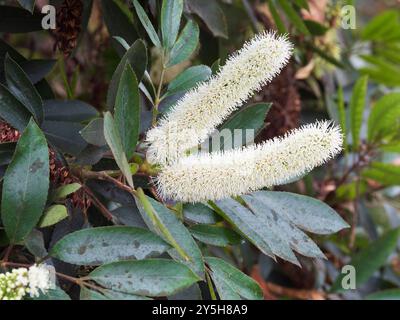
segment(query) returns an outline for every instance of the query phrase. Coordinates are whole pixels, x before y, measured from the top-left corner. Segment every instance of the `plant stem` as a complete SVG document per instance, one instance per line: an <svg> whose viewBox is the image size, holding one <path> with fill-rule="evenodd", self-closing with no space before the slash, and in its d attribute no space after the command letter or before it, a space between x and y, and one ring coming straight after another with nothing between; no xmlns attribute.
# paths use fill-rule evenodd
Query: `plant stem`
<svg viewBox="0 0 400 320"><path fill-rule="evenodd" d="M161 100L161 92L165 75L166 68L164 64L164 59L165 59L164 55L165 55L163 51L161 59L162 65L162 69L159 82L158 88L155 99L153 108L152 121L152 125L155 126L157 121L158 110L159 104Z"/></svg>

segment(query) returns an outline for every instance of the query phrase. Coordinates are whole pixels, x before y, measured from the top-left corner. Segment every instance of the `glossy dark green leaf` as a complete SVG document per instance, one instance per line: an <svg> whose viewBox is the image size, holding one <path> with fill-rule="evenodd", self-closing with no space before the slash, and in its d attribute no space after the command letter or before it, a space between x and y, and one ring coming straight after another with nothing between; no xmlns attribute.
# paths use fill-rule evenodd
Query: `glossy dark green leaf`
<svg viewBox="0 0 400 320"><path fill-rule="evenodd" d="M133 183L131 171L124 151L120 135L118 129L112 116L110 112L106 112L104 116L104 133L106 141L112 152L114 156L116 162L121 171L124 175L127 180L128 184L133 188Z"/></svg>
<svg viewBox="0 0 400 320"><path fill-rule="evenodd" d="M160 41L157 33L148 17L146 13L140 4L137 0L132 0L133 4L137 14L150 39L155 46L159 48L161 48L161 43Z"/></svg>
<svg viewBox="0 0 400 320"><path fill-rule="evenodd" d="M196 223L205 224L214 224L221 220L221 219L211 208L206 205L200 203L192 204L188 203L183 205L183 211L184 217L188 220Z"/></svg>
<svg viewBox="0 0 400 320"><path fill-rule="evenodd" d="M127 41L131 45L138 38L135 27L134 27L132 14L129 10L127 6L119 1L111 0L102 0L101 5L104 19L108 30L111 37L117 36L121 37Z"/></svg>
<svg viewBox="0 0 400 320"><path fill-rule="evenodd" d="M134 43L124 55L122 58L115 71L110 82L107 94L107 106L111 111L114 107L121 76L125 67L126 63L129 62L135 74L139 83L143 76L147 66L147 51L145 43L141 40L134 41Z"/></svg>
<svg viewBox="0 0 400 320"><path fill-rule="evenodd" d="M87 145L86 141L81 137L80 132L84 126L79 123L70 122L64 121L44 121L41 127L47 138L54 146L63 152L76 156L77 155L84 150Z"/></svg>
<svg viewBox="0 0 400 320"><path fill-rule="evenodd" d="M0 146L0 165L5 165L9 164L13 156L15 150L16 144L17 143L11 142L7 143L1 143Z"/></svg>
<svg viewBox="0 0 400 320"><path fill-rule="evenodd" d="M210 30L215 37L228 38L228 29L226 19L224 13L219 5L217 1L191 0L185 0L186 4L190 12L195 14L199 16Z"/></svg>
<svg viewBox="0 0 400 320"><path fill-rule="evenodd" d="M221 259L213 257L206 257L205 260L211 270L211 277L216 287L221 300L240 300L244 299L249 300L263 300L263 294L259 285L251 278L230 264Z"/></svg>
<svg viewBox="0 0 400 320"><path fill-rule="evenodd" d="M171 95L179 92L183 92L188 90L196 86L197 84L206 80L211 76L211 70L208 66L202 65L190 67L184 71L173 80L172 80L168 86L166 95Z"/></svg>
<svg viewBox="0 0 400 320"><path fill-rule="evenodd" d="M0 32L17 33L27 33L35 31L42 31L42 21L43 15L36 13L32 14L24 9L16 7L6 6L0 6Z"/></svg>
<svg viewBox="0 0 400 320"><path fill-rule="evenodd" d="M139 194L140 200L137 200L137 206L143 218L150 230L158 234L166 241L174 247L174 250L170 250L169 253L174 259L185 264L201 277L204 277L204 265L201 251L188 230L172 211L153 199L144 195L142 190Z"/></svg>
<svg viewBox="0 0 400 320"><path fill-rule="evenodd" d="M225 129L230 130L233 135L235 134L235 130L241 130L242 134L242 141L234 141L235 145L229 146L230 147L239 147L244 144L254 142L254 139L263 128L265 124L265 118L271 107L271 104L267 103L257 103L248 106L242 109L237 112L221 126L219 132ZM245 130L253 130L254 135L247 137ZM224 148L225 141L221 145L221 149Z"/></svg>
<svg viewBox="0 0 400 320"><path fill-rule="evenodd" d="M229 245L235 245L240 243L241 237L236 233L232 230L224 227L218 226L200 224L200 225L191 226L190 230L193 236L198 240L204 243L215 246L225 247Z"/></svg>
<svg viewBox="0 0 400 320"><path fill-rule="evenodd" d="M400 234L400 228L396 228L388 232L354 256L349 264L355 268L356 274L356 285L359 286L366 282L376 271L386 263L390 255L396 248ZM339 291L343 290L342 285L342 280L346 274L340 274L334 283L331 290L334 291Z"/></svg>
<svg viewBox="0 0 400 320"><path fill-rule="evenodd" d="M50 72L53 68L56 62L56 60L29 60L19 63L19 64L24 71L28 76L31 82L34 84L38 83L40 80L44 79L46 75L50 73Z"/></svg>
<svg viewBox="0 0 400 320"><path fill-rule="evenodd" d="M141 228L146 229L147 229L147 227L137 207L132 205L133 206L122 206L109 212L114 216L114 223L128 226Z"/></svg>
<svg viewBox="0 0 400 320"><path fill-rule="evenodd" d="M49 157L47 143L43 134L32 119L29 124L18 141L15 153L13 159L8 167L4 178L1 208L1 214L3 223L8 236L12 243L17 243L25 238L33 229L41 217L46 202L49 185Z"/></svg>
<svg viewBox="0 0 400 320"><path fill-rule="evenodd" d="M100 147L106 145L107 143L104 136L104 123L103 118L97 118L92 120L89 124L80 131L81 136L83 137L85 141L93 145L99 146Z"/></svg>
<svg viewBox="0 0 400 320"><path fill-rule="evenodd" d="M115 119L115 123L119 131L123 148L128 159L130 159L135 151L139 136L140 124L140 102L138 82L134 73L129 63L127 63L121 76L115 103L115 111L114 115Z"/></svg>
<svg viewBox="0 0 400 320"><path fill-rule="evenodd" d="M97 110L92 106L82 101L76 100L45 100L44 103L45 120L52 121L78 122L87 121L99 115L98 114Z"/></svg>
<svg viewBox="0 0 400 320"><path fill-rule="evenodd" d="M127 261L117 262L101 266L89 274L89 277L98 283L105 287L116 291L140 295L155 297L165 296L173 294L192 285L200 279L186 266L176 261L164 259L149 259L137 261Z"/></svg>
<svg viewBox="0 0 400 320"><path fill-rule="evenodd" d="M181 17L183 10L183 0L177 0L171 1L167 0L163 0L162 4L161 13L161 27L162 39L163 47L167 49L171 49L175 42L178 34L180 25Z"/></svg>
<svg viewBox="0 0 400 320"><path fill-rule="evenodd" d="M196 48L198 44L199 36L199 28L197 24L193 20L189 20L179 36L178 40L176 42L172 48L168 62L166 67L170 67L180 63L190 58L190 57Z"/></svg>
<svg viewBox="0 0 400 320"><path fill-rule="evenodd" d="M24 244L31 254L38 258L42 258L46 257L48 253L45 247L45 244L43 234L39 230L35 229L33 229L31 233L25 238L25 242Z"/></svg>
<svg viewBox="0 0 400 320"><path fill-rule="evenodd" d="M28 110L23 106L21 102L17 100L7 88L0 83L0 117L2 118L12 126L18 130L23 131L27 125L30 118L30 114Z"/></svg>
<svg viewBox="0 0 400 320"><path fill-rule="evenodd" d="M41 98L38 92L30 80L28 76L20 66L8 55L7 55L5 59L5 75L8 87L10 91L30 112L34 116L36 120L39 124L43 121L44 114L43 107L43 103Z"/></svg>
<svg viewBox="0 0 400 320"><path fill-rule="evenodd" d="M160 255L171 247L159 237L151 232L147 230L140 228L120 226L111 226L109 227L100 227L81 230L68 235L55 244L50 253L54 257L66 262L79 265L99 265L116 261L134 259L140 260Z"/></svg>

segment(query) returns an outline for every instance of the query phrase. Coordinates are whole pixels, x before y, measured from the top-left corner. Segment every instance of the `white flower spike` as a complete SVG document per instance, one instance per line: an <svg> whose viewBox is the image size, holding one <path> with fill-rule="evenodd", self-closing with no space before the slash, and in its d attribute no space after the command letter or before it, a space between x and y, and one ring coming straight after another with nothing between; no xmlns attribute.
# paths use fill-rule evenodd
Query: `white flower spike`
<svg viewBox="0 0 400 320"><path fill-rule="evenodd" d="M258 145L254 145L241 149L209 154L195 155L181 158L176 164L164 167L155 180L159 193L162 197L184 202L201 202L209 200L218 200L233 196L237 196L266 187L283 184L308 172L332 158L342 150L342 135L339 128L327 122L317 122L292 131L284 137L270 140Z"/></svg>
<svg viewBox="0 0 400 320"><path fill-rule="evenodd" d="M278 36L270 31L260 34L244 45L242 49L231 56L220 70L218 74L187 93L158 124L147 133L147 141L149 145L147 157L151 163L163 165L170 164L184 156L186 151L196 146L200 143L237 108L263 86L272 80L288 62L292 52L292 45L285 36Z"/></svg>

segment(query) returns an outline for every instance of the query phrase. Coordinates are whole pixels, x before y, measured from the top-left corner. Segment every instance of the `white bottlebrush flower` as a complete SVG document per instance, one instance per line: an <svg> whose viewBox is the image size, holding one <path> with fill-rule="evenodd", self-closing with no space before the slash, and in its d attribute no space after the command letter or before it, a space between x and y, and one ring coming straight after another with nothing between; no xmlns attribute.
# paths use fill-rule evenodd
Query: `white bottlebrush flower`
<svg viewBox="0 0 400 320"><path fill-rule="evenodd" d="M342 141L342 135L339 129L328 122L317 122L292 131L283 137L270 140L258 145L253 145L246 148L208 154L194 155L182 158L175 164L164 167L155 180L159 193L162 197L184 202L200 202L210 200L218 200L229 197L240 195L266 187L283 184L306 173L335 156L341 151Z"/></svg>
<svg viewBox="0 0 400 320"><path fill-rule="evenodd" d="M29 293L31 297L38 297L41 293L46 294L48 290L54 288L54 282L52 278L52 273L48 267L44 265L34 265L29 268L28 274L29 286Z"/></svg>
<svg viewBox="0 0 400 320"><path fill-rule="evenodd" d="M26 294L28 290L27 286L28 284L28 270L25 268L17 268L19 269L14 269L10 272L0 274L0 300L21 300Z"/></svg>
<svg viewBox="0 0 400 320"><path fill-rule="evenodd" d="M292 45L285 36L278 36L274 33L266 32L260 34L244 45L242 49L231 56L220 70L218 74L189 92L180 100L164 118L160 119L159 124L147 133L147 141L149 145L147 157L151 163L164 165L172 163L184 155L186 151L194 147L200 143L237 108L263 86L272 80L288 62L292 52Z"/></svg>

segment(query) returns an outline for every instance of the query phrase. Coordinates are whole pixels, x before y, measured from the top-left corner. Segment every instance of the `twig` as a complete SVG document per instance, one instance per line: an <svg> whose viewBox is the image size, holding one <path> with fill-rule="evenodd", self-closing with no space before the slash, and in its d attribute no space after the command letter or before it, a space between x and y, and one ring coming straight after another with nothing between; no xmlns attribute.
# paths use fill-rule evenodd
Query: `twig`
<svg viewBox="0 0 400 320"><path fill-rule="evenodd" d="M87 195L90 197L93 202L93 203L100 211L104 216L107 219L111 221L112 219L113 221L113 216L110 212L101 202L92 192L87 186L83 185L82 187Z"/></svg>

